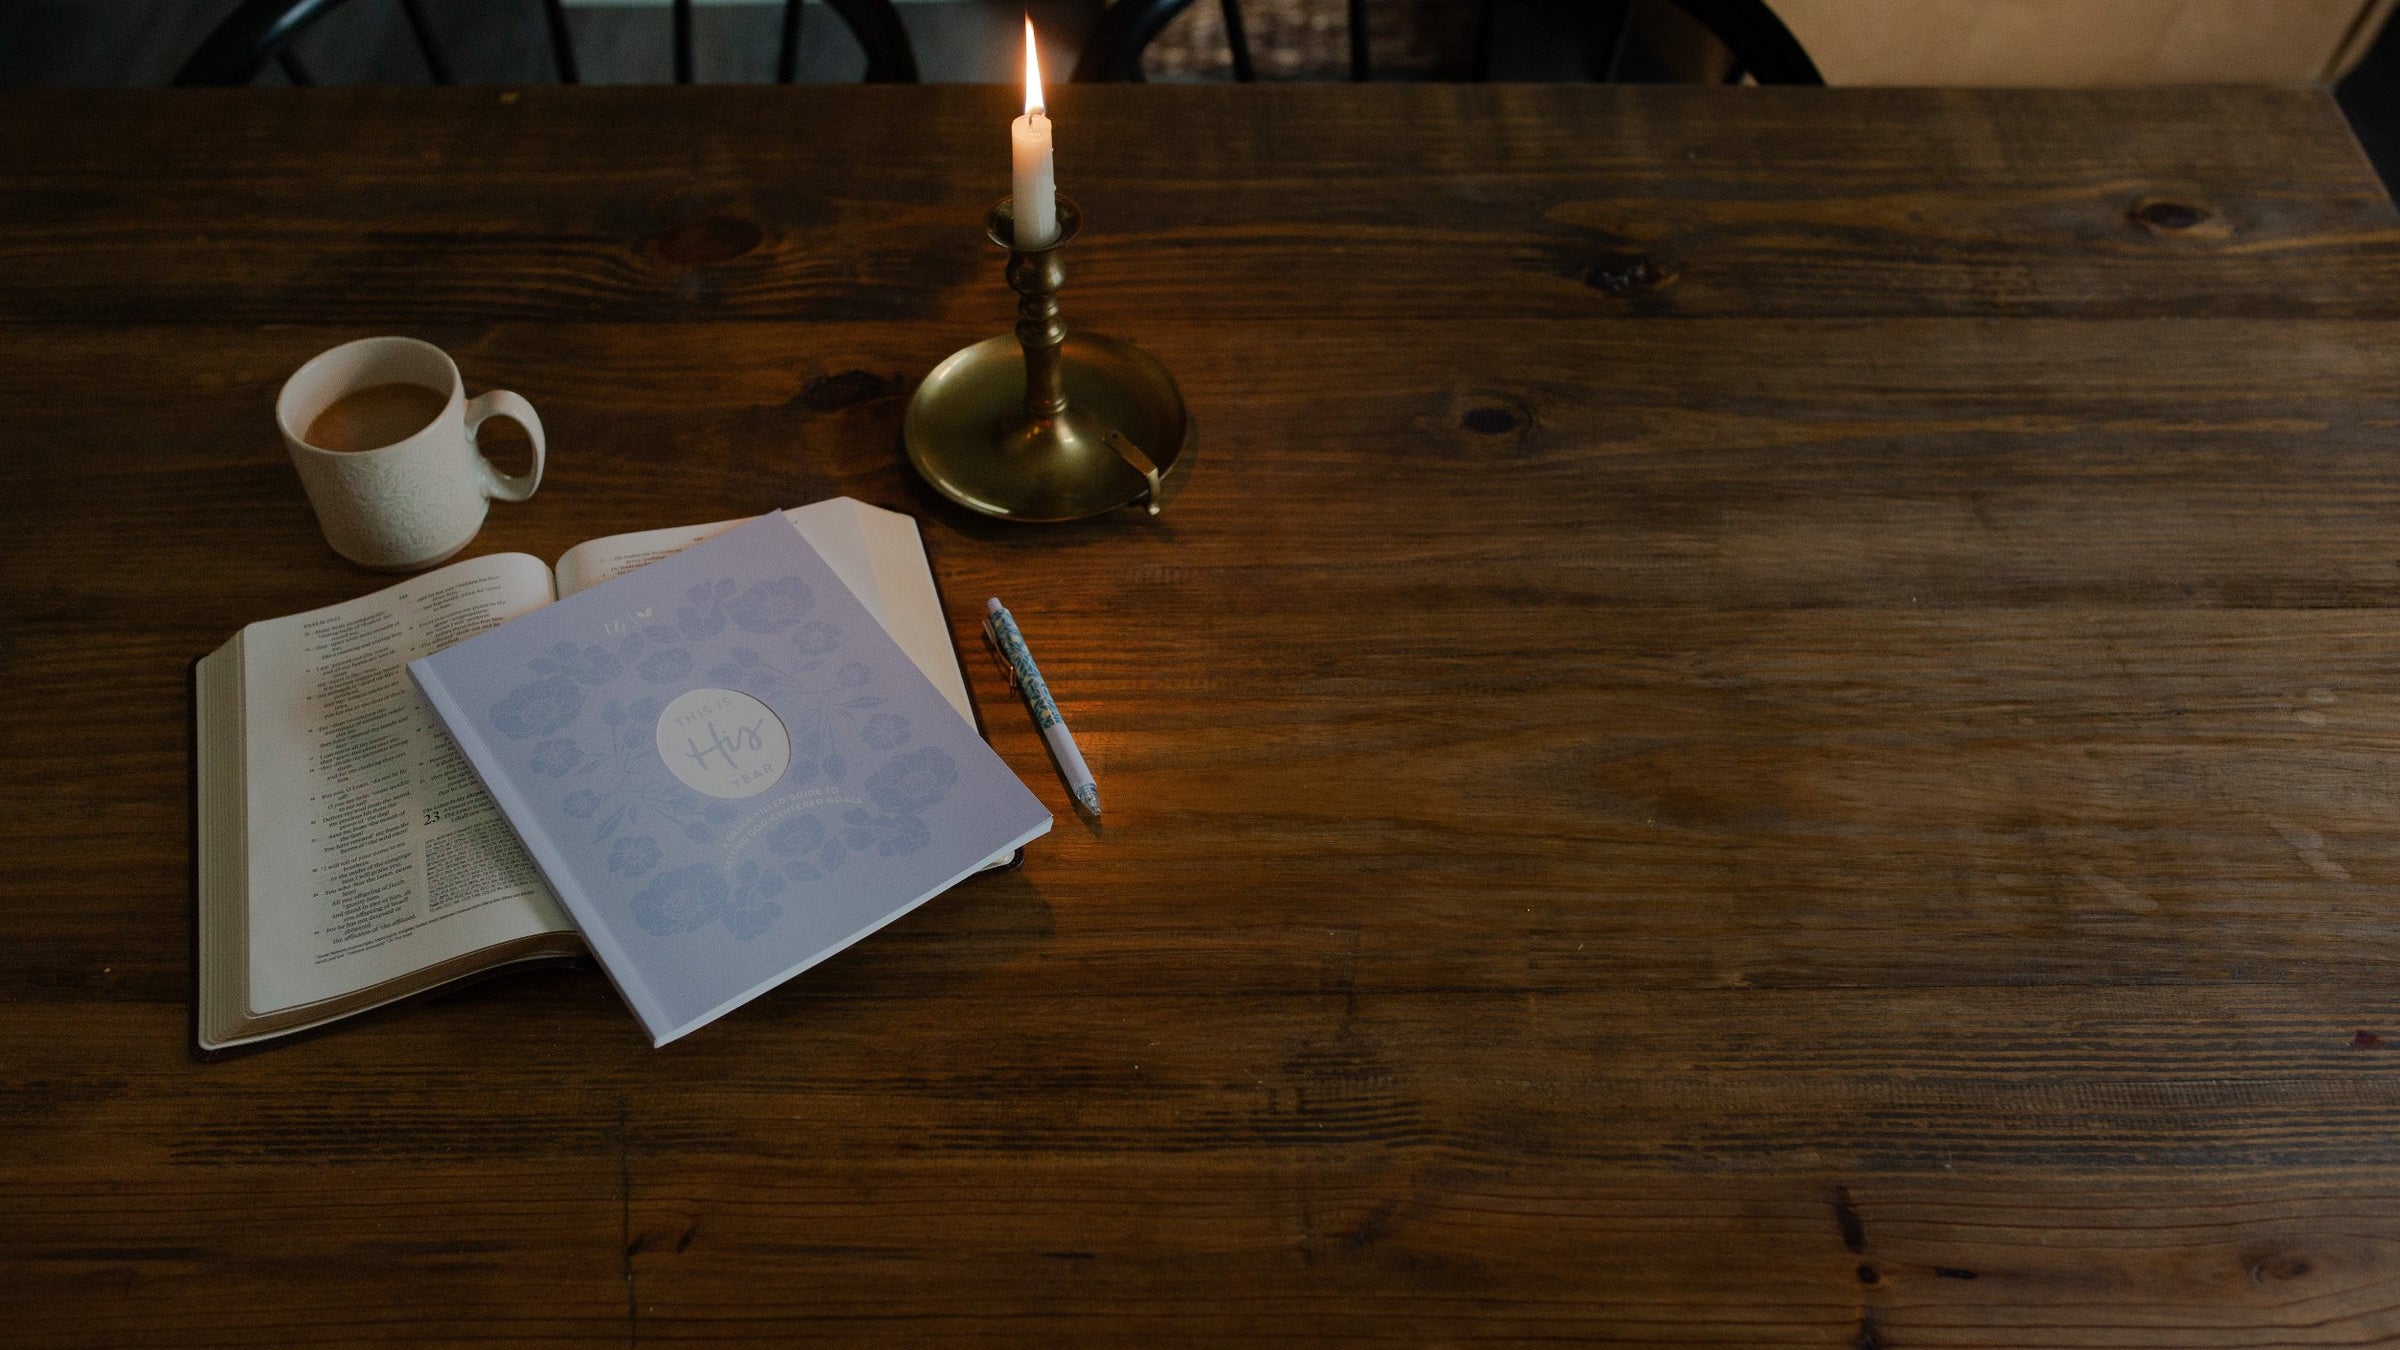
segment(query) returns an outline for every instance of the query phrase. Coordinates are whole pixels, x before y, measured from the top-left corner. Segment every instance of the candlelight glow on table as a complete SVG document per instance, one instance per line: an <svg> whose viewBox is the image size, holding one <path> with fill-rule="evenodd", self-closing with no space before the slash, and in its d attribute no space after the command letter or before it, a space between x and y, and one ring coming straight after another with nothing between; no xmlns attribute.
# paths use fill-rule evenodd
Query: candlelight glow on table
<svg viewBox="0 0 2400 1350"><path fill-rule="evenodd" d="M1015 333L963 347L929 373L910 402L903 435L911 463L933 487L964 507L998 518L1035 522L1071 521L1138 504L1155 517L1187 480L1196 457L1197 429L1171 376L1156 360L1127 342L1091 333L1068 334L1056 297L1065 277L1061 253L1082 227L1080 208L1055 190L1052 119L1046 114L1033 27L1027 19L1024 113L1011 124L1012 195L986 213L986 234L1010 253L1004 276L1019 298Z"/></svg>

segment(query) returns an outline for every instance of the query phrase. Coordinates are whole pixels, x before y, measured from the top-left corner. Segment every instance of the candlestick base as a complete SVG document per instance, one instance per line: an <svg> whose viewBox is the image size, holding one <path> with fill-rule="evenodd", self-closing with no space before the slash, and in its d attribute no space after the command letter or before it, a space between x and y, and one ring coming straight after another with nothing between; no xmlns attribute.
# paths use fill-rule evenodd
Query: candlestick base
<svg viewBox="0 0 2400 1350"><path fill-rule="evenodd" d="M1024 357L1015 337L996 337L964 348L938 365L920 386L906 413L905 438L909 459L930 484L957 503L987 515L1026 522L1062 522L1139 504L1155 516L1183 486L1196 459L1197 430L1170 375L1158 362L1131 344L1097 334L1073 333L1059 350L1060 373L1068 405L1057 417L1028 417Z"/></svg>
<svg viewBox="0 0 2400 1350"><path fill-rule="evenodd" d="M952 353L926 377L910 401L903 433L908 457L921 476L951 500L989 516L1027 522L1067 522L1137 505L1155 517L1186 483L1197 457L1197 428L1172 377L1159 362L1129 343L1095 333L1068 333L1058 317L1056 294L1064 274L1057 253L1081 226L1080 211L1062 195L1057 236L1045 249L1017 250L1007 201L990 212L985 227L995 242L1010 249L1007 277L1021 299L1016 335L991 338Z"/></svg>

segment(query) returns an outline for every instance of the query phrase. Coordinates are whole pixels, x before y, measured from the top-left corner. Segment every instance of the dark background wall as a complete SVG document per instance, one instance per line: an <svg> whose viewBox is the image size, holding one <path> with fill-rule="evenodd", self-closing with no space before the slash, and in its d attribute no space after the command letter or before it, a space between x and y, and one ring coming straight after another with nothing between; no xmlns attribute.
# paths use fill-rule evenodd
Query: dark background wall
<svg viewBox="0 0 2400 1350"><path fill-rule="evenodd" d="M221 19L236 7L236 0L0 0L0 85L139 87L164 85ZM1021 15L1028 7L1046 31L1081 32L1084 0L940 0L912 3L899 6L927 80L1001 82L1015 76ZM539 0L424 0L425 8L461 83L518 84L554 78ZM327 15L297 41L309 73L322 84L425 82L426 69L394 0L356 0ZM665 0L647 4L569 5L567 12L582 77L592 83L654 83L671 79L670 18ZM762 3L695 7L695 63L699 79L709 82L759 82L772 76L781 6ZM864 61L838 17L812 3L803 21L801 80L840 82L857 79ZM260 82L281 82L271 71Z"/></svg>

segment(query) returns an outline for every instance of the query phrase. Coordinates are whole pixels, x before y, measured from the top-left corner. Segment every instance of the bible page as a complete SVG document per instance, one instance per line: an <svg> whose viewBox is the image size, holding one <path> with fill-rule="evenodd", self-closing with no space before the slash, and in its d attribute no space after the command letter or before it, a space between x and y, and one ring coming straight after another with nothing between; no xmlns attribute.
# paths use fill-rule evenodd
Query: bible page
<svg viewBox="0 0 2400 1350"><path fill-rule="evenodd" d="M572 928L484 788L405 672L406 663L551 603L551 578L537 558L503 553L447 566L361 599L253 626L244 632L251 1010L256 1015L344 995L507 940Z"/></svg>

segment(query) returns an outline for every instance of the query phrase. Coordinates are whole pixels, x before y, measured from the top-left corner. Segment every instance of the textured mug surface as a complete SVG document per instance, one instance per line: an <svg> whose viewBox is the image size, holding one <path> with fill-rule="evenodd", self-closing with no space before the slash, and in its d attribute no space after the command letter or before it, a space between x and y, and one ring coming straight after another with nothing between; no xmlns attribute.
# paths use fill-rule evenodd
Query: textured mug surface
<svg viewBox="0 0 2400 1350"><path fill-rule="evenodd" d="M547 456L543 429L531 405L511 391L492 391L468 400L456 365L436 346L406 337L377 337L345 343L313 358L287 380L277 401L277 420L288 450L328 543L343 556L370 568L411 571L444 561L465 547L480 529L491 499L522 501L537 489ZM419 385L447 394L443 409L425 427L403 440L375 449L345 452L323 449L304 439L309 426L328 406L357 389L393 382ZM503 475L478 451L475 432L491 416L505 416L522 424L531 442L532 463L525 475Z"/></svg>

